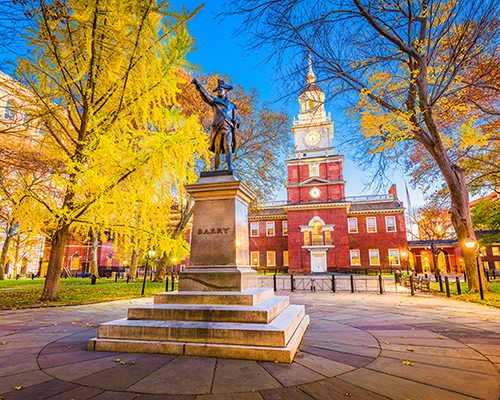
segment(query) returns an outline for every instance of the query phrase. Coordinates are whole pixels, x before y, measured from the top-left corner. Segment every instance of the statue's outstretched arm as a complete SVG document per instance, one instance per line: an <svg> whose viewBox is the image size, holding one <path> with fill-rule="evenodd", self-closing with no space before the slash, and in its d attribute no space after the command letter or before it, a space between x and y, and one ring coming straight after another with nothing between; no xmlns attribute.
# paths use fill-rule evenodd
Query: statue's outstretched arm
<svg viewBox="0 0 500 400"><path fill-rule="evenodd" d="M203 100L204 101L208 104L212 106L214 102L214 97L209 94L205 89L196 79L197 78L193 78L192 83L193 84L194 84L197 90L200 94Z"/></svg>

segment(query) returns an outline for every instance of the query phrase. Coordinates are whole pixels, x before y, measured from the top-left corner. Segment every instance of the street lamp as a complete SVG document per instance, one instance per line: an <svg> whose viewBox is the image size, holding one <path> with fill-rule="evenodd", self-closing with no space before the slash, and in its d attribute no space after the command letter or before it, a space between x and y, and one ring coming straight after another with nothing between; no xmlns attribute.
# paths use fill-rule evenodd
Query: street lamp
<svg viewBox="0 0 500 400"><path fill-rule="evenodd" d="M409 273L408 264L408 258L405 257L409 254L404 250L401 252L402 257L405 258L406 258L406 264L407 274Z"/></svg>
<svg viewBox="0 0 500 400"><path fill-rule="evenodd" d="M434 273L436 274L437 280L439 276L437 275L440 275L436 273L437 271L437 265L435 257L436 249L436 247L434 243L431 243L431 245L427 247L431 250L434 269Z"/></svg>
<svg viewBox="0 0 500 400"><path fill-rule="evenodd" d="M484 300L484 296L483 291L482 282L480 270L479 261L477 251L479 249L479 245L475 240L471 238L467 238L464 242L465 246L469 249L473 249L476 257L476 261L478 274L479 284L480 294L481 300Z"/></svg>
<svg viewBox="0 0 500 400"><path fill-rule="evenodd" d="M146 278L148 269L149 261L151 259L155 256L156 252L153 248L152 250L148 251L148 256L146 261L146 265L145 267L143 283L142 287L142 291L141 295L144 295L146 282Z"/></svg>

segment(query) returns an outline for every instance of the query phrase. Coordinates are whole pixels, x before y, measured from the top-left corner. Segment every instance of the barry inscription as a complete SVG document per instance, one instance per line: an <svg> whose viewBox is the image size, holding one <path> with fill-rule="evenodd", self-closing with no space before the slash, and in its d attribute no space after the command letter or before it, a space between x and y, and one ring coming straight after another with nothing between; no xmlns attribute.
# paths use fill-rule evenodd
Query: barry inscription
<svg viewBox="0 0 500 400"><path fill-rule="evenodd" d="M227 234L230 229L231 228L213 228L209 229L198 229L197 232L198 235L217 234Z"/></svg>

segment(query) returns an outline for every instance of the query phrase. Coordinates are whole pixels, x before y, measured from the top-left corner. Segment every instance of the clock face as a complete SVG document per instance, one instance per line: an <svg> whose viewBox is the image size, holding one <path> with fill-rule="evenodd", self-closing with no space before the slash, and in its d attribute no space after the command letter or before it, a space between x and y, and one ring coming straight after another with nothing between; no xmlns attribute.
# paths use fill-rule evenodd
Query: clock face
<svg viewBox="0 0 500 400"><path fill-rule="evenodd" d="M316 187L314 187L310 189L309 194L312 198L316 199L320 197L321 195L321 190L318 188Z"/></svg>
<svg viewBox="0 0 500 400"><path fill-rule="evenodd" d="M318 147L316 146L320 143L321 137L321 136L318 132L314 131L310 131L305 135L304 140L305 144L310 147Z"/></svg>

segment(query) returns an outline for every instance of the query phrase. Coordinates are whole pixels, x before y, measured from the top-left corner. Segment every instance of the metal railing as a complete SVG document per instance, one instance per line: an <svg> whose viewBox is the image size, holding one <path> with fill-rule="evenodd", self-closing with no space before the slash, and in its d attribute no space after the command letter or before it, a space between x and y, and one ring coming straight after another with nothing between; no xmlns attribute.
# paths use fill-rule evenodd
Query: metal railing
<svg viewBox="0 0 500 400"><path fill-rule="evenodd" d="M377 195L373 195L353 196L349 196L342 198L343 201L356 202L370 201L385 200L394 200L394 198L393 194L381 194Z"/></svg>
<svg viewBox="0 0 500 400"><path fill-rule="evenodd" d="M265 287L274 288L275 291L281 290L286 291L310 291L314 292L319 291L341 292L343 291L350 292L399 293L408 293L409 289L396 283L396 279L388 278L350 275L346 276L331 275L327 276L297 276L289 275L287 276L269 275L267 276L259 276L258 281L259 287Z"/></svg>

